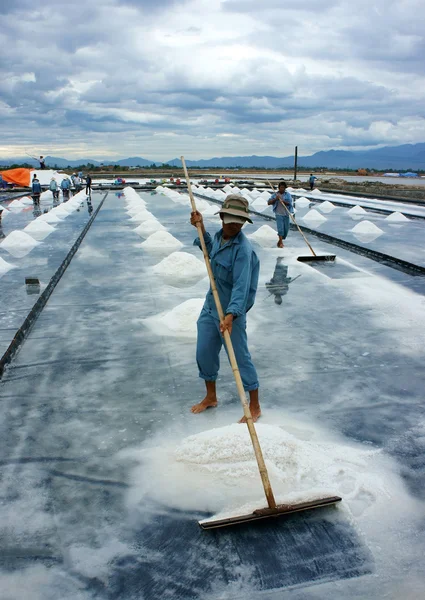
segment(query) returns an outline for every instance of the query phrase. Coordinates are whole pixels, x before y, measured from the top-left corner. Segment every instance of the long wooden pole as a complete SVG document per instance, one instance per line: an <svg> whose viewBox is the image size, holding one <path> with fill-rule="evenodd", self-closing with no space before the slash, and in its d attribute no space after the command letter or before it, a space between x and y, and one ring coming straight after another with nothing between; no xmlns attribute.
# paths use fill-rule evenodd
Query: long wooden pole
<svg viewBox="0 0 425 600"><path fill-rule="evenodd" d="M299 147L295 146L294 167L294 180L295 182L297 178L297 174L298 156L298 148Z"/></svg>
<svg viewBox="0 0 425 600"><path fill-rule="evenodd" d="M263 486L269 508L276 509L276 504L269 477L260 445L247 400L240 373L234 352L233 346L229 332L226 330L223 335L239 395L254 451ZM197 229L209 277L213 295L220 321L223 321L225 317L220 300L210 262L208 253L205 242L201 224L197 223ZM187 183L187 187L193 212L197 212L196 205L192 190L189 176L183 155L181 159Z"/></svg>
<svg viewBox="0 0 425 600"><path fill-rule="evenodd" d="M317 256L312 247L305 236L295 219L288 209L284 202L279 198L280 201L282 205L285 209L288 215L291 219L294 224L297 228L299 232L308 246L313 255L313 256ZM268 180L267 181L268 183L273 190L275 192L277 191L276 190L272 183Z"/></svg>

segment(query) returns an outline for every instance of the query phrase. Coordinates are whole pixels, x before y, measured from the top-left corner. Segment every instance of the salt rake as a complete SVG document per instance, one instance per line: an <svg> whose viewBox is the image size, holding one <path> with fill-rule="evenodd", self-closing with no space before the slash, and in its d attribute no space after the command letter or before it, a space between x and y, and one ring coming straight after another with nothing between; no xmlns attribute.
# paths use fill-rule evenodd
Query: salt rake
<svg viewBox="0 0 425 600"><path fill-rule="evenodd" d="M226 330L223 335L236 384L254 451L266 498L268 507L255 510L251 514L239 515L217 520L207 520L198 522L202 529L209 529L220 528L270 518L274 518L292 513L304 511L331 505L341 501L341 497L335 496L321 498L310 501L293 504L285 504L277 505L272 489L264 459L252 417L246 397L229 332ZM225 317L217 289L200 223L196 224L197 229L202 249L214 299L221 323ZM182 155L181 159L191 203L192 211L197 212L196 206L184 157Z"/></svg>
<svg viewBox="0 0 425 600"><path fill-rule="evenodd" d="M297 228L310 250L312 255L304 256L300 256L296 259L301 262L313 262L317 261L334 262L337 255L317 255L308 241L295 219L281 199L279 199L282 205L285 209L288 215L291 219L293 223ZM267 181L268 183L275 193L276 189L268 179Z"/></svg>

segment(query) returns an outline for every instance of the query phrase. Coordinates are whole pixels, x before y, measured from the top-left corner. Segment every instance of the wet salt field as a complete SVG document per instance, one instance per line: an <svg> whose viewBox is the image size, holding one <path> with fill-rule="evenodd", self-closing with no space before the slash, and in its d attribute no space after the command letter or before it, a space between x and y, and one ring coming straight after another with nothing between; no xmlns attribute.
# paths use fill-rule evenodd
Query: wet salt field
<svg viewBox="0 0 425 600"><path fill-rule="evenodd" d="M264 500L244 427L234 425L241 415L235 384L224 354L218 384L219 407L199 415L190 414L190 406L201 399L204 390L195 363L196 322L208 285L200 251L191 244L197 233L191 225L188 196L176 192L139 194L127 188L125 194L109 192L85 238L1 382L0 531L0 588L8 599L66 600L184 598L204 599L263 598L420 598L425 588L424 537L425 446L423 396L424 383L425 281L314 239L317 253L337 253L337 263L316 269L295 259L309 252L299 234L291 230L284 250L277 249L273 222L256 217L244 230L251 238L262 264L257 299L248 316L249 346L258 372L263 413L258 429L275 493L283 501L324 493L340 494L344 501L335 507L234 529L203 532L195 521L212 514ZM89 219L86 200L37 246L19 259L0 247L0 257L17 268L6 271L0 279L3 316L3 341L21 319L12 300L18 292L22 310L33 304L21 281L28 268L46 282ZM392 236L397 252L413 240L412 256L417 253L411 221L395 229L368 214L367 219L385 232L368 244L376 244ZM333 210L319 229L330 227L340 237L362 220L350 219L346 208ZM208 231L218 231L217 205L198 200ZM5 218L4 234L23 229L32 218L30 211ZM93 194L94 209L105 195Z"/></svg>

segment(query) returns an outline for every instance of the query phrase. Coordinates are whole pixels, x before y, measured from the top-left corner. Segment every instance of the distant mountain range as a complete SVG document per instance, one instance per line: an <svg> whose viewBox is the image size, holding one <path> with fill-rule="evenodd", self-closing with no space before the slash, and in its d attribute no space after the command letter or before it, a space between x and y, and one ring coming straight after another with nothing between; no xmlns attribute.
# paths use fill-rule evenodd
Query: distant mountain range
<svg viewBox="0 0 425 600"><path fill-rule="evenodd" d="M323 167L328 169L339 168L356 169L365 168L379 170L412 170L425 169L425 143L389 146L378 149L362 151L341 151L337 150L323 151L307 156L298 156L298 167L316 168ZM253 156L218 157L210 159L186 160L188 167L217 168L261 168L280 169L292 168L294 164L294 157ZM46 156L46 165L59 168L74 167L91 164L95 166L108 165L113 165L133 167L145 167L153 164L174 167L181 167L181 160L177 158L166 162L154 161L140 157L133 157L115 161L100 161L82 158L77 160L70 160L58 157ZM38 162L28 157L20 157L7 160L0 160L0 165L5 166L15 163L28 163L38 167Z"/></svg>

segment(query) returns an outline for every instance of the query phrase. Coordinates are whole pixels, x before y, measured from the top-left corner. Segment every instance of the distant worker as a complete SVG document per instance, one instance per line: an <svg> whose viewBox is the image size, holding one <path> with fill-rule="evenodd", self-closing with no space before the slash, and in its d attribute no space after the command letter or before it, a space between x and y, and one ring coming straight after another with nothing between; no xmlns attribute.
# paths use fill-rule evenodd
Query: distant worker
<svg viewBox="0 0 425 600"><path fill-rule="evenodd" d="M81 170L78 172L78 176L80 179L81 181L83 178L83 173Z"/></svg>
<svg viewBox="0 0 425 600"><path fill-rule="evenodd" d="M69 179L66 176L62 181L60 186L62 191L63 197L64 202L65 202L69 199L70 193L71 184Z"/></svg>
<svg viewBox="0 0 425 600"><path fill-rule="evenodd" d="M90 175L91 174L87 174L86 179L86 188L85 192L87 196L91 196L91 191L92 179Z"/></svg>
<svg viewBox="0 0 425 600"><path fill-rule="evenodd" d="M283 240L285 240L289 231L289 213L294 213L292 195L286 191L287 184L283 181L279 183L278 192L274 193L269 199L268 204L272 205L274 214L275 214L278 237L277 248L284 248Z"/></svg>
<svg viewBox="0 0 425 600"><path fill-rule="evenodd" d="M317 178L312 174L311 173L309 178L310 190L312 191L314 189L315 181Z"/></svg>
<svg viewBox="0 0 425 600"><path fill-rule="evenodd" d="M59 198L59 190L57 182L55 178L53 177L52 177L49 185L49 189L52 193L54 201L55 200Z"/></svg>
<svg viewBox="0 0 425 600"><path fill-rule="evenodd" d="M81 189L80 180L76 173L73 173L71 177L75 190L78 193Z"/></svg>
<svg viewBox="0 0 425 600"><path fill-rule="evenodd" d="M32 196L34 204L39 204L40 202L40 195L42 190L41 185L36 175L35 175L32 181Z"/></svg>
<svg viewBox="0 0 425 600"><path fill-rule="evenodd" d="M43 156L40 156L39 160L38 158L40 165L40 169L42 170L46 169L45 160Z"/></svg>

